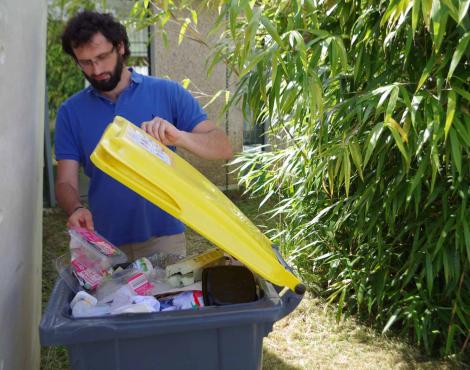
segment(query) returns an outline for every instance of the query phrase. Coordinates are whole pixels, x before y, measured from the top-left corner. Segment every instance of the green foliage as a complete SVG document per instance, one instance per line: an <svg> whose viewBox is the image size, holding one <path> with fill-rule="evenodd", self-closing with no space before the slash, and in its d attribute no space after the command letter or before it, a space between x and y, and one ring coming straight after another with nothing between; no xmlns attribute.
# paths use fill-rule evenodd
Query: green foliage
<svg viewBox="0 0 470 370"><path fill-rule="evenodd" d="M237 159L242 174L241 181L251 192L280 199L272 214L282 220L273 234L303 276L338 306L338 319L345 313L355 313L386 331L392 328L416 341L432 354L451 355L469 354L470 343L470 229L469 225L470 145L470 32L469 1L445 0L344 1L282 0L221 0L216 4L220 11L215 28L224 31L218 45L212 50L209 71L219 61L226 63L240 80L229 104L241 104L246 115L256 123L269 122L271 143L265 151L246 153ZM173 10L178 5L169 0L153 3L157 8L154 19L163 27L168 19L180 21L182 35L195 24L190 18L175 18ZM139 1L134 8L134 14L139 14L149 1Z"/></svg>
<svg viewBox="0 0 470 370"><path fill-rule="evenodd" d="M85 81L83 76L73 59L62 51L61 41L60 37L65 25L66 20L71 15L82 9L94 10L96 6L94 1L86 0L75 0L71 1L57 0L53 0L48 7L47 47L46 66L46 73L48 94L49 120L54 122L59 105L69 97L83 88Z"/></svg>
<svg viewBox="0 0 470 370"><path fill-rule="evenodd" d="M84 79L74 61L67 55L63 53L60 41L60 35L64 25L63 21L52 20L48 20L48 27L47 54L46 63L46 70L48 94L49 116L49 120L54 121L58 109L61 103L70 96L84 87Z"/></svg>
<svg viewBox="0 0 470 370"><path fill-rule="evenodd" d="M245 154L237 160L243 170L241 180L251 191L281 198L273 214L283 216L275 237L280 240L303 276L313 276L330 301L338 304L338 319L345 312L356 313L387 331L392 328L410 336L430 353L448 355L469 351L470 320L470 231L467 219L469 215L470 154L470 63L468 1L379 1L317 2L307 1L264 1L255 6L247 1L224 2L223 11L228 19L226 37L216 52L232 62L241 77L234 101L241 97L244 110L253 114L256 122L269 121L272 135L288 145L272 145L269 151Z"/></svg>

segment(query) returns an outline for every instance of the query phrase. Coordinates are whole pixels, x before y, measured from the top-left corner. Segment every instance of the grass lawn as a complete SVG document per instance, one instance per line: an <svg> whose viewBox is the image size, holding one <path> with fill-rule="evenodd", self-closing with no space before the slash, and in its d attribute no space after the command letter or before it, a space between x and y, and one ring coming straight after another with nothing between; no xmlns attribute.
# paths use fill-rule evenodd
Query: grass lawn
<svg viewBox="0 0 470 370"><path fill-rule="evenodd" d="M277 369L281 370L306 369L457 369L465 367L452 362L434 361L420 354L416 349L397 339L385 337L350 318L336 322L334 308L326 305L321 299L307 293L301 304L292 314L276 323L273 330L264 341L263 356L263 369ZM53 260L68 249L68 237L65 226L66 218L64 213L58 209L45 209L43 223L43 309L46 304L57 275L53 266ZM41 369L53 370L68 369L68 359L66 350L61 347L42 348L41 359ZM266 221L258 209L258 202L240 196L237 192L229 195L238 206L256 225L263 225ZM205 239L192 231L188 231L188 253L197 252L205 249L210 245Z"/></svg>

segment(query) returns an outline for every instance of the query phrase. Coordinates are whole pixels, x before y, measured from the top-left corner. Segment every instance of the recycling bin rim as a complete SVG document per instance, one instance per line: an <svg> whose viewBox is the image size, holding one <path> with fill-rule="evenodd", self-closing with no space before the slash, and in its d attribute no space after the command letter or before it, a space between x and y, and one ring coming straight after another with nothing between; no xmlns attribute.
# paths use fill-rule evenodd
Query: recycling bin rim
<svg viewBox="0 0 470 370"><path fill-rule="evenodd" d="M73 293L61 278L57 279L39 327L41 345L66 345L89 342L104 341L119 338L143 337L158 334L183 332L188 330L192 331L233 326L243 324L264 322L270 325L287 315L295 309L302 299L304 295L298 295L287 289L284 294L279 295L280 288L262 279L257 280L263 292L263 296L255 302L222 306L210 306L201 308L197 310L187 310L164 312L114 315L90 318L73 318L70 314L69 304L72 298Z"/></svg>

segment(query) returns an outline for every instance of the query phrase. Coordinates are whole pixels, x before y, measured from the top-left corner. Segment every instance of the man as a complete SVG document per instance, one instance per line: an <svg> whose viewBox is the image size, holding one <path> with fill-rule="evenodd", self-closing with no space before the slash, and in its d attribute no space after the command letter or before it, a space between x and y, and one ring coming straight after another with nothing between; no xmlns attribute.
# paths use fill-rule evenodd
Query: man
<svg viewBox="0 0 470 370"><path fill-rule="evenodd" d="M175 82L141 75L126 67L125 63L130 54L129 43L125 28L110 15L87 11L83 11L70 19L62 35L62 49L74 59L91 85L64 102L58 111L55 138L55 152L58 165L56 184L56 194L59 204L68 215L68 226L81 226L96 230L126 252L131 260L160 251L165 251L186 255L184 225L179 221L102 172L91 163L90 156L108 124L118 115L124 117L170 148L184 148L205 159L231 159L232 150L227 136L212 123L195 99L183 88ZM78 171L81 164L90 180L88 195L89 210L80 201L78 187Z"/></svg>

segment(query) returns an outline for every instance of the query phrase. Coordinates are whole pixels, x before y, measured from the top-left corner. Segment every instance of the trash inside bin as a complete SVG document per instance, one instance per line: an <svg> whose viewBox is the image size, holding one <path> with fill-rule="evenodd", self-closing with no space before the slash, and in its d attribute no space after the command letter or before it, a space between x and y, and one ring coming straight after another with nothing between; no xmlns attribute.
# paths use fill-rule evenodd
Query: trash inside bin
<svg viewBox="0 0 470 370"><path fill-rule="evenodd" d="M131 123L120 117L116 117L115 121L108 127L91 157L97 167L182 221L249 268L254 275L258 290L258 299L253 302L201 307L200 309L150 313L130 314L91 318L75 318L71 316L70 303L75 294L61 277L57 281L40 324L40 339L42 345L64 345L68 349L71 368L75 370L110 369L116 370L175 369L260 369L262 361L262 340L272 329L273 323L290 313L301 301L305 288L282 258L278 250L238 209L230 200L193 167Z"/></svg>

